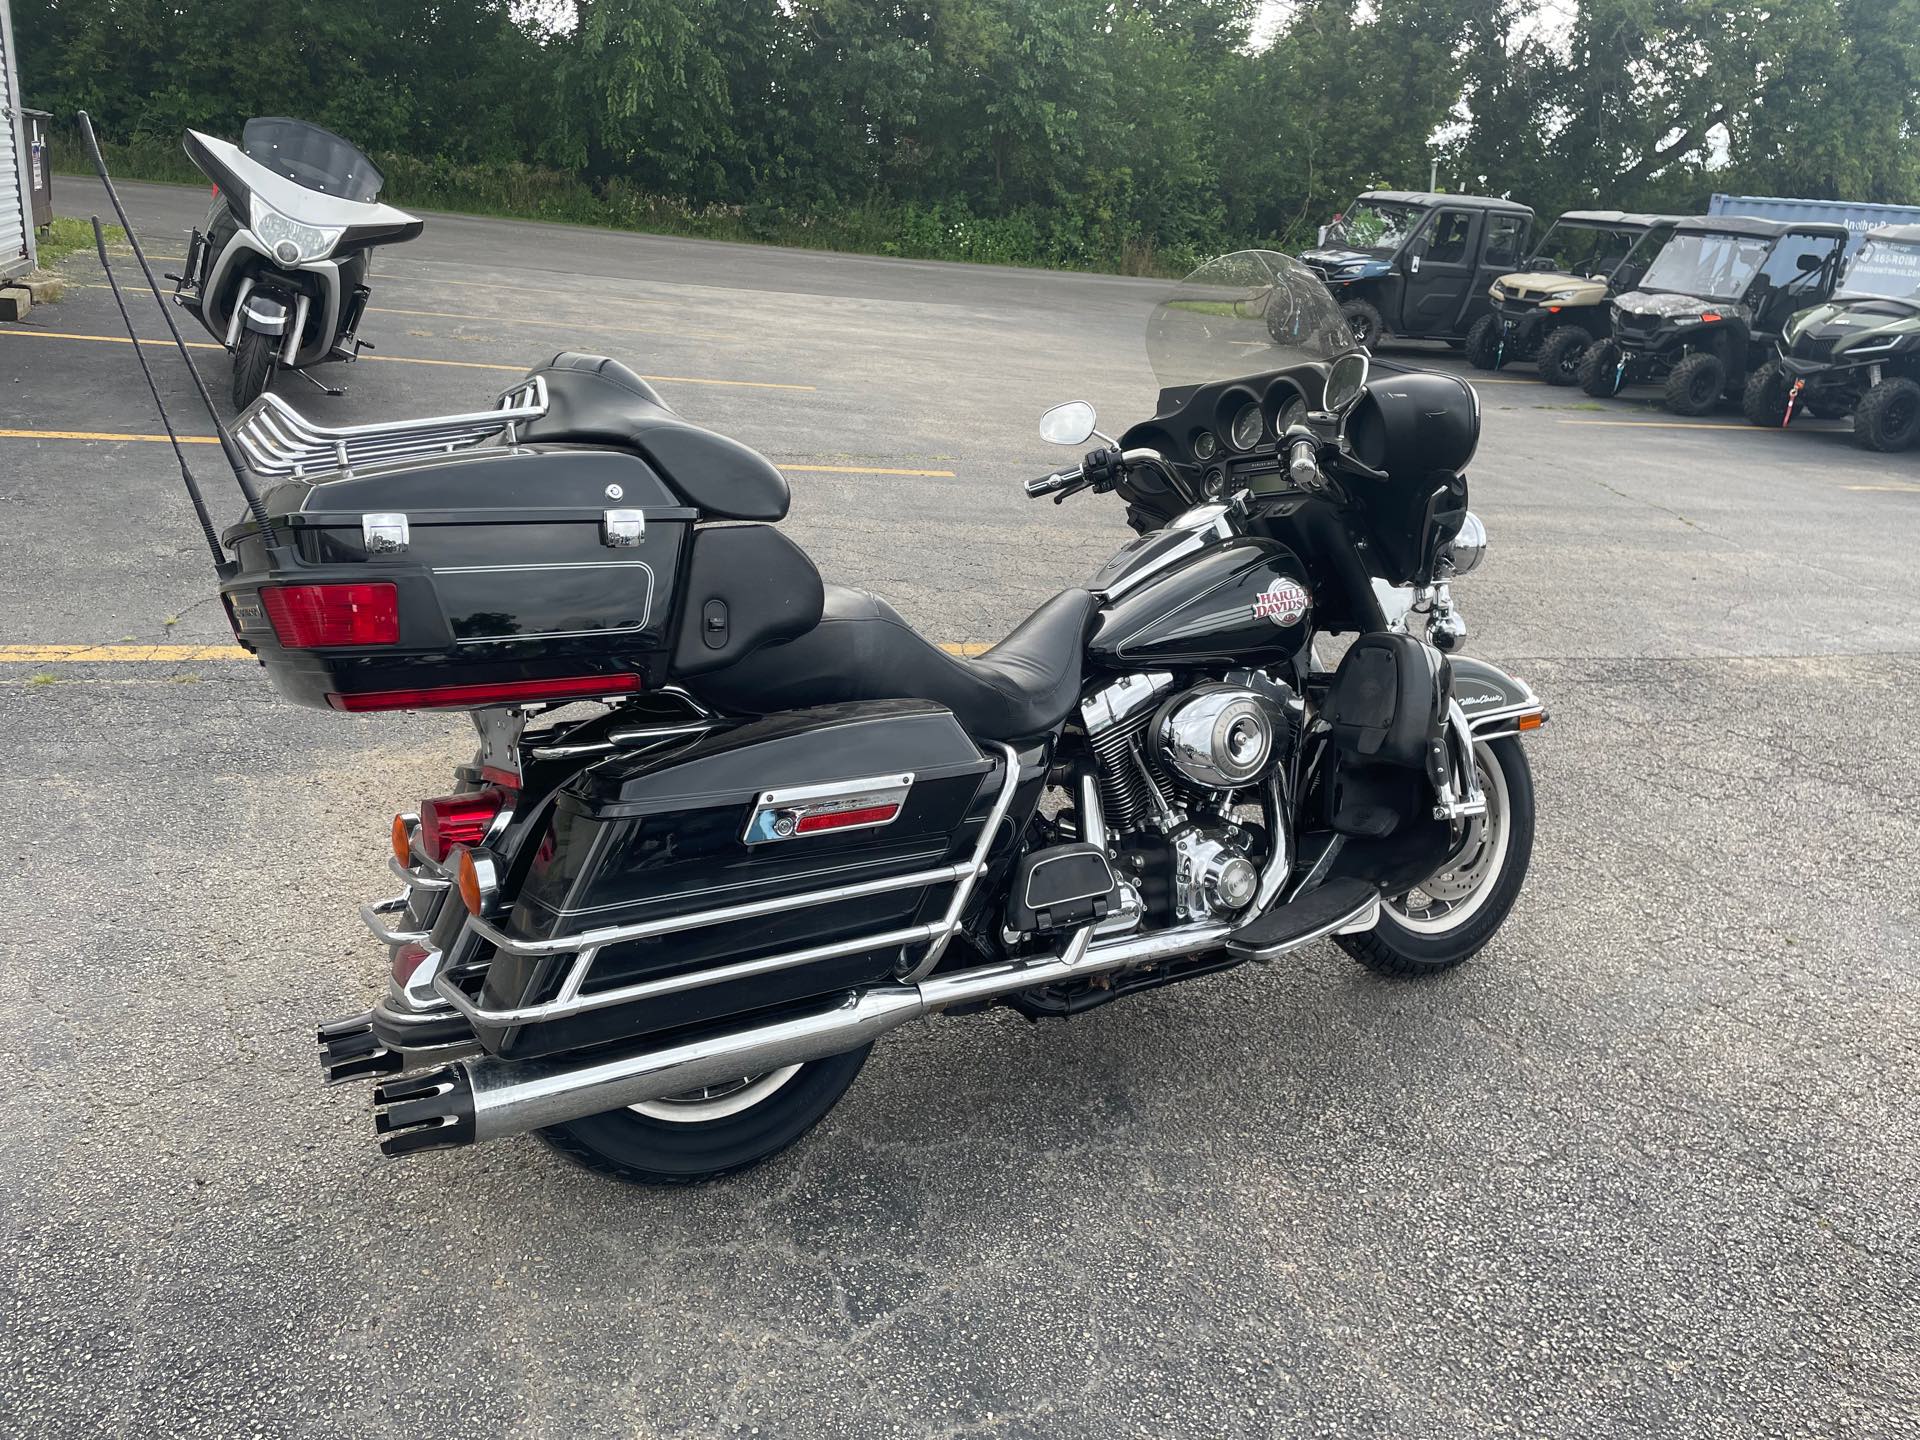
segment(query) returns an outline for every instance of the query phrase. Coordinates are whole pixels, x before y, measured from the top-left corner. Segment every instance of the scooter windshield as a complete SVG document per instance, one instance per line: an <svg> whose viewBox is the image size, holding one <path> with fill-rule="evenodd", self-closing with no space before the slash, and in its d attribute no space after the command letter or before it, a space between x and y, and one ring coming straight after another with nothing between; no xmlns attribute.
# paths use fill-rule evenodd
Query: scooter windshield
<svg viewBox="0 0 1920 1440"><path fill-rule="evenodd" d="M280 175L308 189L347 200L369 203L376 201L384 183L384 176L358 148L331 132L311 123L282 117L260 117L249 120L244 127L241 148L248 157Z"/></svg>
<svg viewBox="0 0 1920 1440"><path fill-rule="evenodd" d="M1310 361L1328 361L1360 349L1323 281L1302 263L1277 251L1245 250L1221 256L1201 266L1172 288L1149 315L1146 334L1147 355L1162 389L1196 385L1267 372Z"/></svg>

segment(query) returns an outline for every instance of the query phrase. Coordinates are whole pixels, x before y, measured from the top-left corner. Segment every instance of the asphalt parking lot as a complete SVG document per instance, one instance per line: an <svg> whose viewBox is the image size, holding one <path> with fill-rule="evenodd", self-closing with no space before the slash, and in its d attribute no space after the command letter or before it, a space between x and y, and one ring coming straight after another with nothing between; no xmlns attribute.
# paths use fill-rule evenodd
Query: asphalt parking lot
<svg viewBox="0 0 1920 1440"><path fill-rule="evenodd" d="M158 425L95 264L76 259L68 299L1 330L0 825L11 906L0 951L0 1434L710 1436L1888 1436L1920 1433L1920 871L1920 645L1913 637L1920 456L1869 456L1831 424L1777 434L1490 376L1473 493L1494 548L1457 593L1477 652L1527 678L1555 712L1532 746L1542 815L1530 886L1498 942L1472 965L1423 985L1380 982L1329 946L1038 1029L1009 1015L943 1022L885 1040L848 1097L811 1139L757 1172L691 1193L641 1192L574 1169L531 1139L389 1163L374 1151L364 1091L319 1089L312 1022L368 1003L382 968L353 907L382 892L388 817L441 783L467 747L455 718L328 716L284 706L228 645L202 547L163 444ZM794 480L793 532L830 578L878 589L940 641L990 642L1058 587L1080 581L1126 533L1112 502L1027 503L1018 482L1061 461L1033 432L1044 405L1086 397L1115 425L1150 411L1154 388L1138 338L1152 283L787 252L471 219L439 218L376 267L371 358L336 401L286 378L280 392L330 423L476 407L527 365L566 347L626 358L688 415L765 450ZM175 257L202 191L125 186L151 254ZM150 351L182 430L208 435L173 364ZM209 445L193 452L222 516L239 511ZM62 211L97 207L86 184L60 180ZM196 351L219 392L225 357ZM1395 359L1456 367L1443 350Z"/></svg>

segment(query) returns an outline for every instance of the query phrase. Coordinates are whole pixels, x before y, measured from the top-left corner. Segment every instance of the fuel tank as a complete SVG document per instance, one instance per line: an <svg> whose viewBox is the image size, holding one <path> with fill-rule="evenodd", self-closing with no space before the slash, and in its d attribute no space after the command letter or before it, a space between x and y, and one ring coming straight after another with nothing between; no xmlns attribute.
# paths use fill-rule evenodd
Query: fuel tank
<svg viewBox="0 0 1920 1440"><path fill-rule="evenodd" d="M1305 567L1288 547L1267 539L1247 537L1204 549L1127 591L1102 611L1088 646L1089 663L1105 669L1132 670L1148 666L1189 666L1225 662L1264 667L1289 662L1304 648L1311 634L1311 598Z"/></svg>

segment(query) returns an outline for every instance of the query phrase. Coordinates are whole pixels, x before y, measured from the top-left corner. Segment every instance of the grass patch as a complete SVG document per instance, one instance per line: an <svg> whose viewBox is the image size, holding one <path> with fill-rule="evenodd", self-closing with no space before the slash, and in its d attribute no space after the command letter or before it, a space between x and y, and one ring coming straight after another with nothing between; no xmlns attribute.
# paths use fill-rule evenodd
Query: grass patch
<svg viewBox="0 0 1920 1440"><path fill-rule="evenodd" d="M31 687L37 688L50 686L60 683L62 677L56 674L43 672L31 675L26 683Z"/></svg>
<svg viewBox="0 0 1920 1440"><path fill-rule="evenodd" d="M93 253L94 239L90 221L56 215L46 233L37 237L36 246L39 266L46 268L74 253L82 252ZM108 246L126 246L127 233L120 226L102 226Z"/></svg>

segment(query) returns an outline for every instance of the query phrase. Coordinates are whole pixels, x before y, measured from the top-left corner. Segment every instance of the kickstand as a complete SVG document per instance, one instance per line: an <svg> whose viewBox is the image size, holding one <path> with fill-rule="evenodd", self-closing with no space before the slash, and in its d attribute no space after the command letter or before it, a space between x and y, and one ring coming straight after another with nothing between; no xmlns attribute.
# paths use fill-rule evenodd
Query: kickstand
<svg viewBox="0 0 1920 1440"><path fill-rule="evenodd" d="M345 394L344 388L333 387L314 377L305 370L297 367L290 367L296 373L331 397L339 397Z"/></svg>

